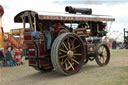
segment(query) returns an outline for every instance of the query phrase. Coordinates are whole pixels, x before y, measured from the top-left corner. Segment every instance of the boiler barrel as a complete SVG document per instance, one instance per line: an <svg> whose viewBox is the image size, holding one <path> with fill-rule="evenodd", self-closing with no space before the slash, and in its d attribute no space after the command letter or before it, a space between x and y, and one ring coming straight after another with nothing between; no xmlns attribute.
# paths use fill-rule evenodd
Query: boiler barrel
<svg viewBox="0 0 128 85"><path fill-rule="evenodd" d="M92 13L92 9L90 8L74 8L70 6L66 6L65 9L66 12L73 13L73 14L78 13L91 15Z"/></svg>

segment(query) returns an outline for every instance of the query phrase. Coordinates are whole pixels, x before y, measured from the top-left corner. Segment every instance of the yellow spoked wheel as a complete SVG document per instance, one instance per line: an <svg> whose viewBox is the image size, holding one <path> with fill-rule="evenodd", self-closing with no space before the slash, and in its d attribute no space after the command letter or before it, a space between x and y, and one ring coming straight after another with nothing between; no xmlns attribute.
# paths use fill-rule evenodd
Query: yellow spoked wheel
<svg viewBox="0 0 128 85"><path fill-rule="evenodd" d="M78 72L83 64L85 56L85 53L84 46L81 40L76 34L68 33L64 33L57 37L52 46L51 51L51 59L53 66L56 70L57 71L63 74L68 75L74 74Z"/></svg>
<svg viewBox="0 0 128 85"><path fill-rule="evenodd" d="M102 43L100 44L96 47L96 52L95 50L96 54L96 58L95 59L97 63L99 66L103 66L108 64L110 59L110 51L107 45Z"/></svg>

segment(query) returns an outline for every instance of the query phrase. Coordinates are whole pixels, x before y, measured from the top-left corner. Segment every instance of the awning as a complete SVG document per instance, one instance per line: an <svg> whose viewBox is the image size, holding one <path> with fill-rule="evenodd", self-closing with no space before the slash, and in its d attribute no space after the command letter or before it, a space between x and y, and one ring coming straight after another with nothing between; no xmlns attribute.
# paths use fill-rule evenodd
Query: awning
<svg viewBox="0 0 128 85"><path fill-rule="evenodd" d="M113 16L103 15L93 15L95 14L91 15L77 14L62 13L53 13L39 12L32 11L28 10L29 11L24 11L17 14L14 19L14 22L22 22L22 20L24 16L28 16L30 13L34 18L37 14L38 19L43 20L55 20L70 21L115 21L115 18L111 17ZM27 23L27 20L26 21Z"/></svg>

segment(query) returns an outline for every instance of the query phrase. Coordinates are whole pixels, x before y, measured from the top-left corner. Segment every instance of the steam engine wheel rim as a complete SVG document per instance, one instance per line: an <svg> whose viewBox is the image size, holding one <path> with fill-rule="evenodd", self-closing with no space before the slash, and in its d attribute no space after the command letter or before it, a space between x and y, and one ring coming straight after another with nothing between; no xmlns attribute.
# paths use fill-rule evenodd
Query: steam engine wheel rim
<svg viewBox="0 0 128 85"><path fill-rule="evenodd" d="M108 64L110 59L110 52L108 46L104 44L100 44L97 49L97 52L96 61L98 65L103 66Z"/></svg>
<svg viewBox="0 0 128 85"><path fill-rule="evenodd" d="M84 53L84 48L83 44L81 40L77 35L70 33L68 33L60 35L60 38L59 36L57 42L59 43L55 45L58 45L58 48L55 49L58 49L57 54L58 58L56 57L58 59L56 59L58 63L55 64L58 64L58 68L57 66L53 64L53 65L55 68L57 70L61 73L68 75L74 74L78 72L83 64L84 60L85 52ZM52 63L55 63L52 59L51 61L53 61ZM52 51L51 55L53 53ZM55 58L55 55L54 56Z"/></svg>
<svg viewBox="0 0 128 85"><path fill-rule="evenodd" d="M72 42L73 42L76 43L74 42L79 42L79 40L75 38L72 37L74 39L73 41L71 41L71 42L70 44L71 37L70 38L64 39L64 40L60 46L59 52L58 56L59 54L59 57L60 63L62 67L64 70L64 71L69 72L74 70L74 72L76 68L76 70L80 68L79 67L78 65L80 65L81 61L82 60L77 57L83 56L81 55L83 54L82 51L81 52L77 52L77 49L79 49L81 45L80 44L76 45L74 45ZM71 45L71 43L72 43L73 45ZM67 40L67 44L66 42ZM64 49L63 47L64 45ZM68 45L65 45L66 44Z"/></svg>

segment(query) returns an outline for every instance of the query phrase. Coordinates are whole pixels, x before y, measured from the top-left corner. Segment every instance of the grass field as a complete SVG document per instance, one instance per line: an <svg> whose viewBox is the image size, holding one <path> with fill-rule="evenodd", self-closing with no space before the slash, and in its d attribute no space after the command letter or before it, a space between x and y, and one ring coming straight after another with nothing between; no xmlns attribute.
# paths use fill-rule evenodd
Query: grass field
<svg viewBox="0 0 128 85"><path fill-rule="evenodd" d="M116 69L120 71L119 74L116 74L120 76L119 77L117 81L118 81L117 84L118 85L128 85L128 50L112 50L111 53L112 53L112 57L115 57L114 60L116 57L120 59L117 59L117 64L118 62L117 66L118 64L118 69Z"/></svg>
<svg viewBox="0 0 128 85"><path fill-rule="evenodd" d="M25 65L14 67L0 67L0 85L128 85L128 50L122 49L112 50L111 48L111 58L109 63L107 66L101 67L98 66L95 61L91 62L88 62L88 64L84 65L79 73L76 74L71 76L64 76L60 74L55 71L47 72L39 72L28 66L28 64L26 60L24 64Z"/></svg>

